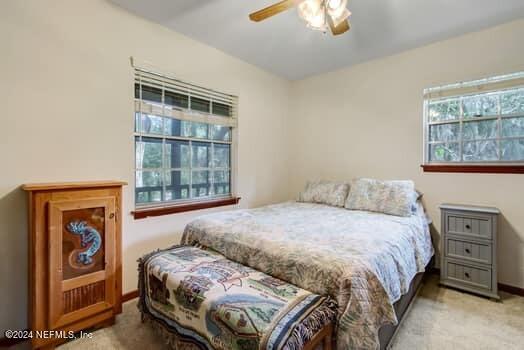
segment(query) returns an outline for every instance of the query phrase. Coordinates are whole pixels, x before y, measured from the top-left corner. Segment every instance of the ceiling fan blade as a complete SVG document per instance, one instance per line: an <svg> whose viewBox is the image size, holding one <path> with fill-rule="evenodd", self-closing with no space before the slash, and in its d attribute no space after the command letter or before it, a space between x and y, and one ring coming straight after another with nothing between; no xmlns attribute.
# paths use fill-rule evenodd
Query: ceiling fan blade
<svg viewBox="0 0 524 350"><path fill-rule="evenodd" d="M335 26L331 18L328 18L328 20L332 34L336 36L344 33L350 30L350 25L349 20L345 20L342 22L337 26Z"/></svg>
<svg viewBox="0 0 524 350"><path fill-rule="evenodd" d="M295 0L285 0L255 12L250 14L249 17L252 21L258 22L273 16L286 10L294 6L296 2Z"/></svg>

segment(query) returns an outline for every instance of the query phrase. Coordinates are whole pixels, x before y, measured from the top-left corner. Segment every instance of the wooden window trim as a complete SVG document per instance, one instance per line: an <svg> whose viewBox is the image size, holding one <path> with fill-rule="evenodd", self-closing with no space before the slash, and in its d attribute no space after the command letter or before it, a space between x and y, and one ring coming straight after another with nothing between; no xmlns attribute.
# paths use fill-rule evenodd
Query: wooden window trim
<svg viewBox="0 0 524 350"><path fill-rule="evenodd" d="M143 219L149 217L168 215L178 213L224 206L225 206L238 204L241 198L239 197L231 197L227 198L205 201L187 203L169 206L162 207L138 209L132 212L131 212L135 219Z"/></svg>
<svg viewBox="0 0 524 350"><path fill-rule="evenodd" d="M497 174L524 174L524 165L442 165L426 164L421 166L424 172L456 173L474 173Z"/></svg>

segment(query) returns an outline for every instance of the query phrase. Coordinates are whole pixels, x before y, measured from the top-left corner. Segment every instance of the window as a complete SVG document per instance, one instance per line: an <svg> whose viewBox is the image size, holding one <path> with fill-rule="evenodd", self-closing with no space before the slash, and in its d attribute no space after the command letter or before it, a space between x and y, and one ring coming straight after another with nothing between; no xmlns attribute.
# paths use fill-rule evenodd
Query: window
<svg viewBox="0 0 524 350"><path fill-rule="evenodd" d="M206 89L158 74L135 68L135 153L136 157L135 178L135 200L137 209L155 206L163 207L198 201L211 201L223 198L231 198L233 193L232 184L234 155L237 97Z"/></svg>
<svg viewBox="0 0 524 350"><path fill-rule="evenodd" d="M428 89L424 90L424 165L430 165L524 165L524 72L492 78Z"/></svg>

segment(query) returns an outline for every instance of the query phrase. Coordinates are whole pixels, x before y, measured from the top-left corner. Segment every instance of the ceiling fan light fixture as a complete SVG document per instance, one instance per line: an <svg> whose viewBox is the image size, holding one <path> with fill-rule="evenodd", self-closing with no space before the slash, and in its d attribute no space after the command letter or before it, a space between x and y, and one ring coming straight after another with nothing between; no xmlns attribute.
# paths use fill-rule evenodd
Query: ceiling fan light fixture
<svg viewBox="0 0 524 350"><path fill-rule="evenodd" d="M298 4L297 8L299 16L313 29L325 30L326 26L326 18L325 9L323 5L323 0L304 0Z"/></svg>
<svg viewBox="0 0 524 350"><path fill-rule="evenodd" d="M317 15L313 16L307 23L309 28L316 30L324 31L327 29L326 14L324 11L320 11Z"/></svg>
<svg viewBox="0 0 524 350"><path fill-rule="evenodd" d="M253 22L259 22L296 6L299 17L303 19L309 28L322 31L326 33L329 29L334 36L342 34L350 30L350 26L348 18L351 14L347 8L348 0L282 0L272 5L250 14L249 17Z"/></svg>
<svg viewBox="0 0 524 350"><path fill-rule="evenodd" d="M347 6L348 0L326 0L325 5L328 12L332 17L339 17L343 14L344 10L347 10Z"/></svg>

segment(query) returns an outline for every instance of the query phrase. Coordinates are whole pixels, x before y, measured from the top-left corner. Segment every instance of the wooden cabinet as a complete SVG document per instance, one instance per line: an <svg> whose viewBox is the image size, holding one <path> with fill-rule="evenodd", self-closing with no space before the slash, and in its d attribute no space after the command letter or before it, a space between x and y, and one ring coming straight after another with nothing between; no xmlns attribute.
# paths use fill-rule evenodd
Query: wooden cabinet
<svg viewBox="0 0 524 350"><path fill-rule="evenodd" d="M112 324L116 314L121 313L121 288L122 284L121 251L121 199L123 182L107 181L95 182L45 184L29 184L22 186L29 194L29 313L30 329L34 331L52 331L77 332L84 329ZM51 348L64 340L59 338L47 339L32 337L32 348Z"/></svg>
<svg viewBox="0 0 524 350"><path fill-rule="evenodd" d="M497 285L497 263L496 251L498 233L497 224L499 212L498 208L445 204L440 205L442 220L442 247L443 257L441 265L441 284L490 297L499 300Z"/></svg>

